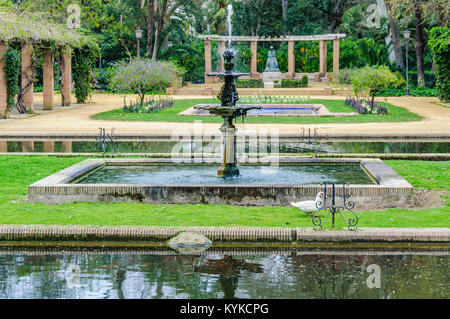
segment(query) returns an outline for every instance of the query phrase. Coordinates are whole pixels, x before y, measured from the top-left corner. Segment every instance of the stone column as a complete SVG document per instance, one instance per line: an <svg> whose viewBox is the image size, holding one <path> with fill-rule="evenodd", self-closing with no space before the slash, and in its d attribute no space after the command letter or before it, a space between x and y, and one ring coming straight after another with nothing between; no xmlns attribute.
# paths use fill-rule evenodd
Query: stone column
<svg viewBox="0 0 450 319"><path fill-rule="evenodd" d="M0 141L0 153L7 153L8 149L7 148L7 141Z"/></svg>
<svg viewBox="0 0 450 319"><path fill-rule="evenodd" d="M225 41L218 41L218 51L220 58L219 66L219 70L220 72L224 72L225 71L224 66L224 60L223 55L225 51L226 47Z"/></svg>
<svg viewBox="0 0 450 319"><path fill-rule="evenodd" d="M339 60L340 54L340 41L339 39L335 39L334 41L333 39L333 71L335 74L339 73L339 66L340 58Z"/></svg>
<svg viewBox="0 0 450 319"><path fill-rule="evenodd" d="M44 141L43 144L43 152L48 153L53 153L54 151L54 141Z"/></svg>
<svg viewBox="0 0 450 319"><path fill-rule="evenodd" d="M34 110L33 103L33 95L34 87L33 80L32 59L32 54L33 48L31 44L22 44L21 52L22 56L21 81L21 85L23 93L23 101L27 109L32 111Z"/></svg>
<svg viewBox="0 0 450 319"><path fill-rule="evenodd" d="M294 48L295 42L293 41L288 41L288 78L293 79L295 76L295 59Z"/></svg>
<svg viewBox="0 0 450 319"><path fill-rule="evenodd" d="M62 77L61 84L61 106L71 106L71 90L72 76L71 53L71 48L67 48L61 51L61 79Z"/></svg>
<svg viewBox="0 0 450 319"><path fill-rule="evenodd" d="M257 69L257 41L251 41L251 55L252 53L251 62L251 77L254 78L258 78L259 76Z"/></svg>
<svg viewBox="0 0 450 319"><path fill-rule="evenodd" d="M213 81L213 79L212 78L207 76L206 74L210 72L211 72L211 42L209 39L205 39L205 44L204 42L205 48L205 83L212 83Z"/></svg>
<svg viewBox="0 0 450 319"><path fill-rule="evenodd" d="M320 52L319 71L321 73L326 73L327 71L327 41L325 40L320 40Z"/></svg>
<svg viewBox="0 0 450 319"><path fill-rule="evenodd" d="M72 153L72 141L62 141L62 153Z"/></svg>
<svg viewBox="0 0 450 319"><path fill-rule="evenodd" d="M52 110L54 106L54 66L53 51L50 49L45 49L43 53L43 110Z"/></svg>
<svg viewBox="0 0 450 319"><path fill-rule="evenodd" d="M33 153L34 151L34 142L32 141L23 141L22 143L21 141L21 146L23 154L24 153Z"/></svg>
<svg viewBox="0 0 450 319"><path fill-rule="evenodd" d="M7 109L7 88L5 74L3 67L4 69L4 64L3 59L4 55L8 49L8 48L5 42L1 41L0 42L0 119L2 118L6 118L8 114Z"/></svg>

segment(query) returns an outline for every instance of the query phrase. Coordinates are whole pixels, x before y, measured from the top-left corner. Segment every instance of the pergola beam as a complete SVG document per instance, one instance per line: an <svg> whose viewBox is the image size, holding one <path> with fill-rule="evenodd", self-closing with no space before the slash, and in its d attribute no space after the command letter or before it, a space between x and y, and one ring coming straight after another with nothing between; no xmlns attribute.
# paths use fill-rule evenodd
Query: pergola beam
<svg viewBox="0 0 450 319"><path fill-rule="evenodd" d="M232 37L220 35L198 35L197 38L210 40L217 41L229 41L229 40L237 42L242 41L246 42L259 41L264 41L268 42L273 41L283 42L288 41L329 41L337 39L342 39L346 37L346 34L325 34L321 35L303 35L297 36L275 37L274 38L268 37L242 36L230 36Z"/></svg>

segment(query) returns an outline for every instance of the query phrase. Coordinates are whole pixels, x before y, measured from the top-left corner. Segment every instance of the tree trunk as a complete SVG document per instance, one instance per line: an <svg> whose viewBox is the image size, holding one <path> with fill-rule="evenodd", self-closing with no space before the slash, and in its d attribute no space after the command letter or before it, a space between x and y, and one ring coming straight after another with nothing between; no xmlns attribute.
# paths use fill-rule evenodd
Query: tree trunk
<svg viewBox="0 0 450 319"><path fill-rule="evenodd" d="M418 81L418 85L425 87L424 59L424 34L423 29L422 10L419 3L415 1L415 7L416 29L416 55L417 63Z"/></svg>
<svg viewBox="0 0 450 319"><path fill-rule="evenodd" d="M158 10L157 19L158 19L157 23L157 27L155 35L155 38L153 50L152 59L156 60L158 55L159 48L161 36L162 29L165 21L167 8L168 4L168 0L164 0L162 4L158 2Z"/></svg>
<svg viewBox="0 0 450 319"><path fill-rule="evenodd" d="M370 109L371 113L373 113L374 103L376 93L373 93L372 96L371 105Z"/></svg>
<svg viewBox="0 0 450 319"><path fill-rule="evenodd" d="M288 9L288 0L281 0L282 4L282 9L283 27L283 33L285 37L287 34L287 27Z"/></svg>
<svg viewBox="0 0 450 319"><path fill-rule="evenodd" d="M402 45L401 43L398 28L395 19L392 14L390 5L389 5L388 1L385 1L386 6L388 10L388 18L390 26L392 43L393 43L394 51L396 62L397 65L403 70L405 70L405 64L403 56Z"/></svg>
<svg viewBox="0 0 450 319"><path fill-rule="evenodd" d="M154 10L154 0L148 0L148 7L147 30L147 56L150 57L153 51L153 43L154 23L154 14L153 16Z"/></svg>

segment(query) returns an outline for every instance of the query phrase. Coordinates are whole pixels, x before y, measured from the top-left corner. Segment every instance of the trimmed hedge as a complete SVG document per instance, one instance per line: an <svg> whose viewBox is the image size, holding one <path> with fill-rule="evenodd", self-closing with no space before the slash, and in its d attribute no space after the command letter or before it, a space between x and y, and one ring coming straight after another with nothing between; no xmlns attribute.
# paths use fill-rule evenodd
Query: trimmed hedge
<svg viewBox="0 0 450 319"><path fill-rule="evenodd" d="M410 89L409 93L411 96L420 97L433 97L437 96L437 89L418 86L420 87L411 86ZM405 94L405 88L385 88L387 89L382 89L378 94L378 96L390 97L391 96L404 96Z"/></svg>
<svg viewBox="0 0 450 319"><path fill-rule="evenodd" d="M305 74L302 78L302 80L283 80L282 79L281 84L276 85L275 87L282 88L303 88L308 86L308 78Z"/></svg>
<svg viewBox="0 0 450 319"><path fill-rule="evenodd" d="M437 95L442 101L450 102L450 46L448 42L450 37L450 28L436 27L430 31L430 35L428 43L432 51L436 68L435 67L436 81Z"/></svg>
<svg viewBox="0 0 450 319"><path fill-rule="evenodd" d="M263 80L259 79L249 79L245 80L239 79L235 81L235 84L236 88L263 88L264 86Z"/></svg>

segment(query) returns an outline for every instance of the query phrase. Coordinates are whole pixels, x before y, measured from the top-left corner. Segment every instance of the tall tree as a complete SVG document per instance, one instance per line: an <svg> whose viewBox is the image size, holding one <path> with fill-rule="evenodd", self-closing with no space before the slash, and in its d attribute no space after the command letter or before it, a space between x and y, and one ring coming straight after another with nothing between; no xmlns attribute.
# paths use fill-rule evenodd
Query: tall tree
<svg viewBox="0 0 450 319"><path fill-rule="evenodd" d="M415 34L416 56L418 76L418 84L424 86L425 84L424 61L426 42L424 30L426 25L434 25L437 23L448 23L450 12L450 2L446 0L385 0L392 10L392 13L402 25L405 29L412 25L415 25Z"/></svg>
<svg viewBox="0 0 450 319"><path fill-rule="evenodd" d="M418 77L418 85L425 87L425 83L424 60L424 53L425 41L423 27L423 22L422 15L423 17L422 8L419 1L414 1L414 11L416 23L416 58Z"/></svg>
<svg viewBox="0 0 450 319"><path fill-rule="evenodd" d="M148 1L147 6L147 54L149 58L151 54L152 56L153 48L153 43L154 23L154 13L155 1L153 0L146 0Z"/></svg>
<svg viewBox="0 0 450 319"><path fill-rule="evenodd" d="M394 53L396 61L396 64L403 70L405 69L405 65L403 56L402 45L396 20L392 13L392 10L390 6L388 1L385 1L386 6L387 10L389 23L391 32L391 37L393 45Z"/></svg>

